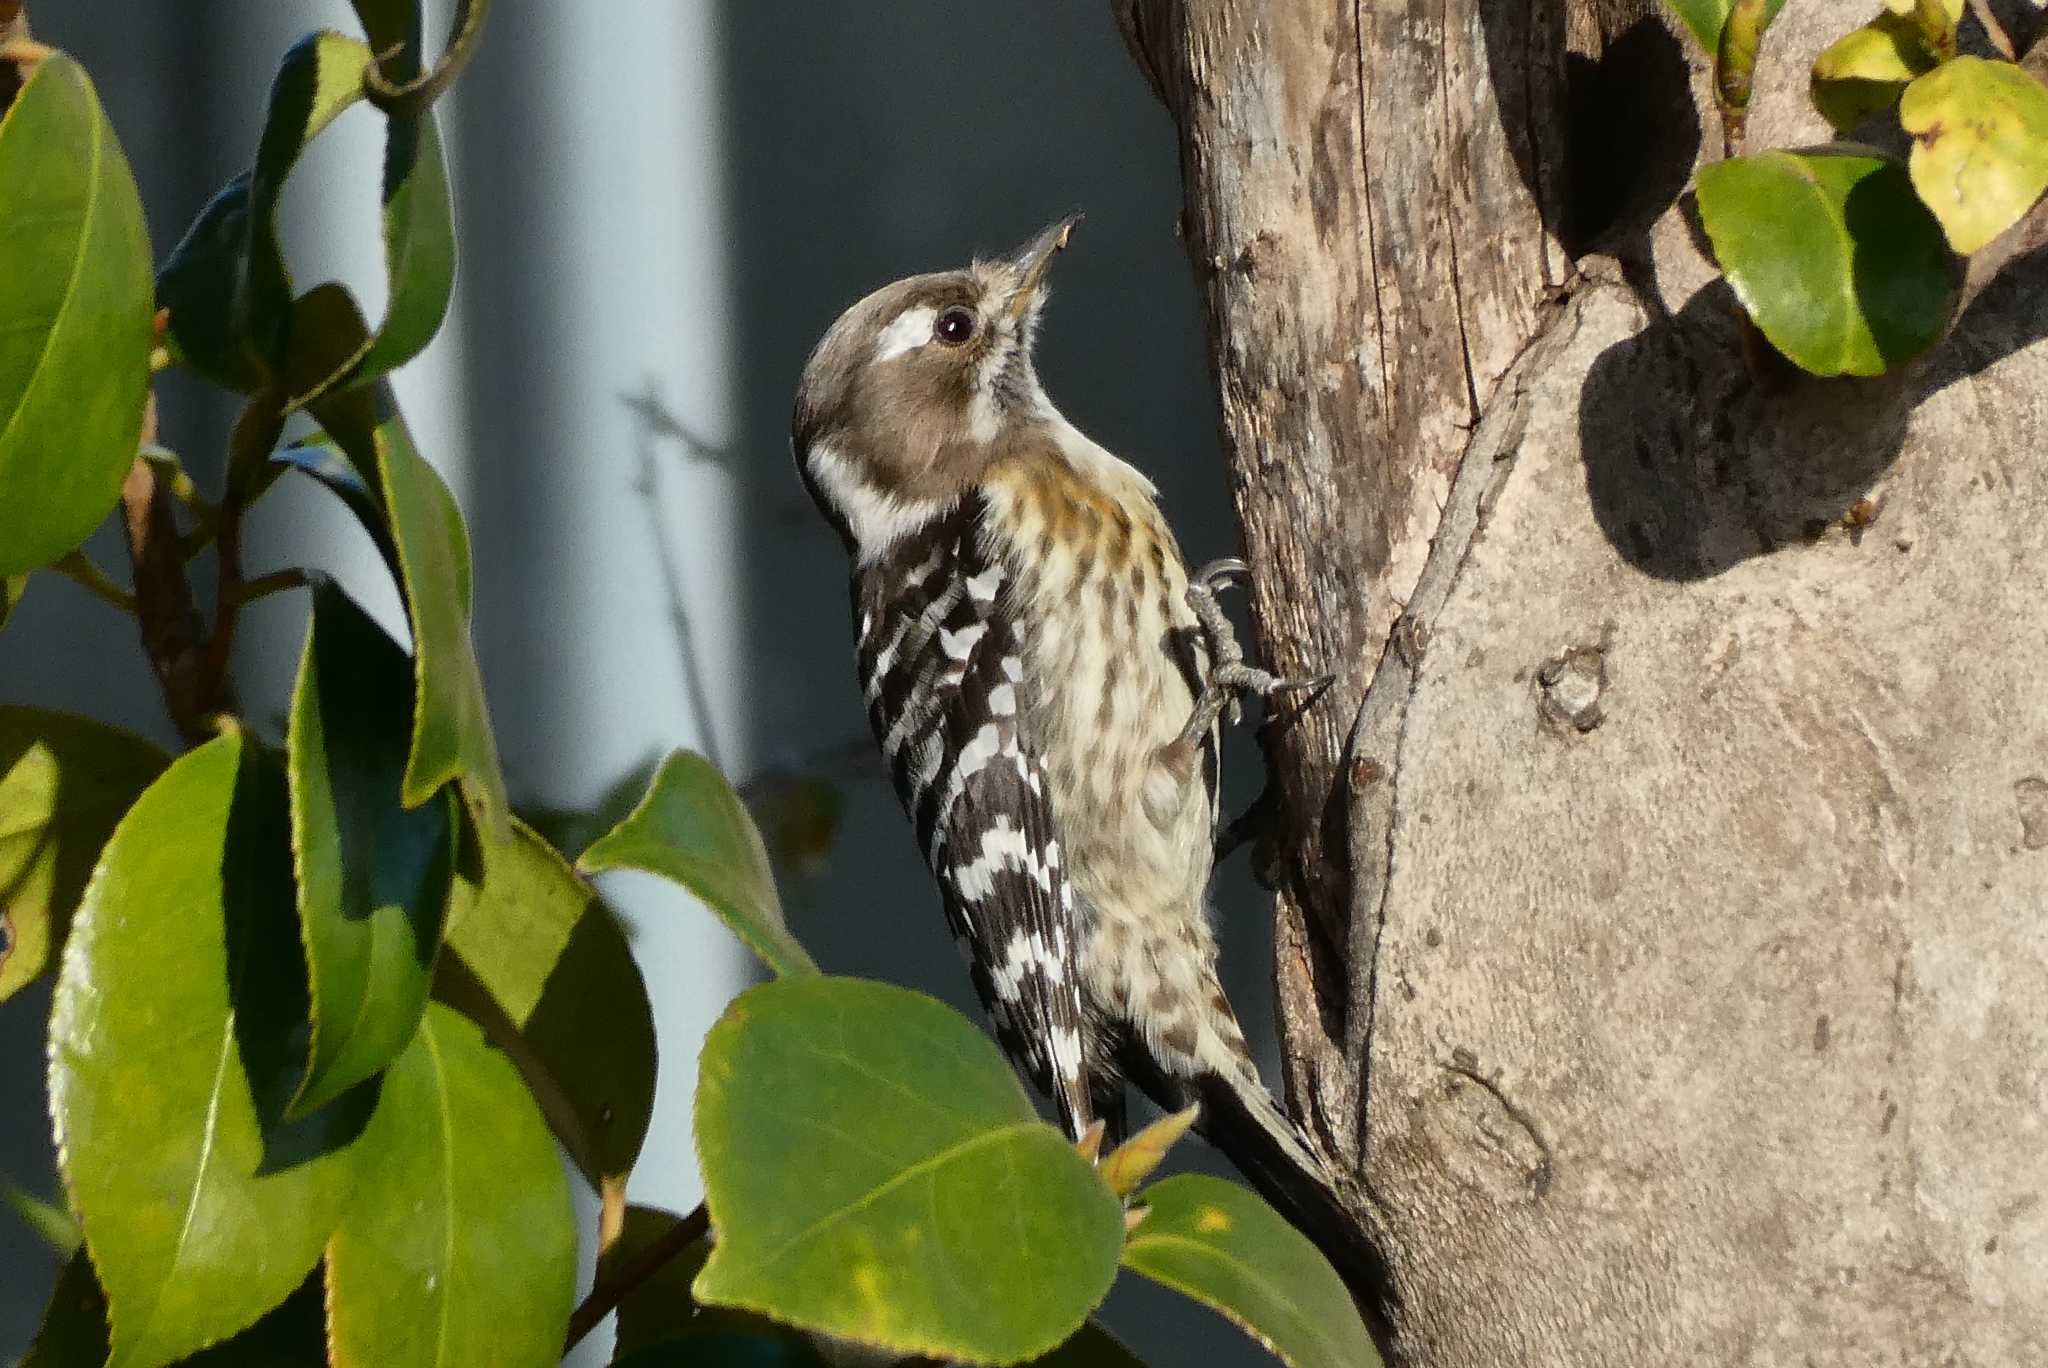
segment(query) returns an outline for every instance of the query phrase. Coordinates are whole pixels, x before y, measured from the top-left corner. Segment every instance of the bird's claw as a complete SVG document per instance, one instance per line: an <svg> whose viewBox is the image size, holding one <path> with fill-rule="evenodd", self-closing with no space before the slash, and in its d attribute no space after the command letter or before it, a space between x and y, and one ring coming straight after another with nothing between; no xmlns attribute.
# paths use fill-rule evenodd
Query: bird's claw
<svg viewBox="0 0 2048 1368"><path fill-rule="evenodd" d="M1210 664L1207 678L1186 725L1172 745L1182 753L1192 752L1227 709L1233 724L1241 719L1241 698L1248 693L1267 699L1282 693L1301 691L1318 692L1335 678L1331 674L1298 679L1280 677L1246 663L1234 630L1217 599L1217 587L1246 581L1250 570L1241 558L1222 558L1205 564L1191 578L1185 595L1205 640Z"/></svg>

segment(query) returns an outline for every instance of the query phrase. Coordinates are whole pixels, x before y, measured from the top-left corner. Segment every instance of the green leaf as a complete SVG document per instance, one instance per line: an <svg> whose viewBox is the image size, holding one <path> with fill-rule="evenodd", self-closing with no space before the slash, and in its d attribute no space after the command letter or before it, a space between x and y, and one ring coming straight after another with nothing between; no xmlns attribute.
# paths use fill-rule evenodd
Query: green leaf
<svg viewBox="0 0 2048 1368"><path fill-rule="evenodd" d="M1714 250L1740 302L1773 345L1803 368L1818 375L1875 375L1912 357L1937 340L1953 306L1954 282L1939 226L1914 195L1903 168L1873 153L1846 146L1807 153L1771 152L1720 161L1698 172L1698 204Z"/></svg>
<svg viewBox="0 0 2048 1368"><path fill-rule="evenodd" d="M1719 51L1722 35L1737 0L1666 0L1668 7L1693 35L1704 53L1713 56ZM1783 7L1784 0L1768 0L1762 27L1767 27Z"/></svg>
<svg viewBox="0 0 2048 1368"><path fill-rule="evenodd" d="M290 325L291 283L275 222L285 180L308 144L362 96L363 74L371 60L367 45L331 31L305 36L287 52L274 81L254 167L229 182L201 212L165 262L157 281L157 300L169 310L169 339L183 360L208 379L239 392L253 393L273 381L282 367Z"/></svg>
<svg viewBox="0 0 2048 1368"><path fill-rule="evenodd" d="M87 719L22 707L0 706L0 1001L38 977L64 942L71 916L101 850L121 816L169 762L163 751L128 733Z"/></svg>
<svg viewBox="0 0 2048 1368"><path fill-rule="evenodd" d="M363 1180L328 1249L328 1291L335 1368L464 1368L468 1365L552 1365L559 1362L575 1279L575 1229L566 1178L550 1135L514 1069L463 1016L438 1003L430 1005L413 1042L385 1074L377 1108L358 1146Z"/></svg>
<svg viewBox="0 0 2048 1368"><path fill-rule="evenodd" d="M2018 221L2048 187L2048 90L2029 73L2010 63L1965 56L1956 58L1914 81L1901 99L1901 126L1916 139L1910 158L1912 184L1940 222L1952 249L1963 256L1976 252Z"/></svg>
<svg viewBox="0 0 2048 1368"><path fill-rule="evenodd" d="M1896 14L1884 13L1872 22L1843 36L1819 55L1811 73L1811 96L1817 108L1839 133L1895 103L1909 82L1936 64L1916 24Z"/></svg>
<svg viewBox="0 0 2048 1368"><path fill-rule="evenodd" d="M456 810L452 793L411 811L399 802L411 708L411 666L404 652L336 586L317 587L290 720L288 747L301 931L310 973L312 1016L308 1067L291 1114L313 1111L386 1067L410 1042L426 1005L453 873Z"/></svg>
<svg viewBox="0 0 2048 1368"><path fill-rule="evenodd" d="M267 116L254 165L215 196L170 255L158 280L158 298L170 311L171 342L181 357L207 377L244 393L259 390L282 372L296 332L309 321L293 304L290 272L277 229L277 210L285 182L306 147L352 105L363 99L374 60L369 45L335 32L309 34L288 52L273 84ZM314 347L329 363L317 371L301 361L286 386L286 412L337 385L359 385L375 380L419 353L438 330L452 297L456 245L445 161L431 114L388 118L381 199L389 302L384 320L373 333L366 329L344 349Z"/></svg>
<svg viewBox="0 0 2048 1368"><path fill-rule="evenodd" d="M414 119L393 118L388 128L383 194L383 229L389 296L385 317L372 342L346 376L344 383L358 385L377 379L418 355L439 331L452 299L457 254L452 205L445 162L433 116L424 112Z"/></svg>
<svg viewBox="0 0 2048 1368"><path fill-rule="evenodd" d="M79 1248L83 1238L75 1219L65 1207L38 1197L10 1183L0 1182L0 1196L26 1226L60 1256L68 1258Z"/></svg>
<svg viewBox="0 0 2048 1368"><path fill-rule="evenodd" d="M992 1040L958 1014L919 993L859 980L805 976L776 980L741 995L709 1034L700 1063L695 1126L699 1161L717 1241L694 1287L699 1301L754 1310L792 1324L868 1344L978 1363L1011 1363L1047 1351L1071 1335L1110 1288L1123 1227L1120 1203L1062 1134L1040 1120Z"/></svg>
<svg viewBox="0 0 2048 1368"><path fill-rule="evenodd" d="M326 1368L324 1317L317 1275L306 1282L248 1330L180 1362L180 1368ZM65 1265L32 1349L19 1368L95 1368L106 1360L108 1352L106 1303L87 1256L81 1251Z"/></svg>
<svg viewBox="0 0 2048 1368"><path fill-rule="evenodd" d="M677 751L664 760L640 805L617 827L593 844L577 862L586 875L617 869L633 869L662 876L685 887L716 913L767 966L783 977L817 974L816 965L787 929L765 845L743 803L710 760L691 751Z"/></svg>
<svg viewBox="0 0 2048 1368"><path fill-rule="evenodd" d="M427 803L446 782L457 781L484 838L486 852L508 839L510 812L471 633L473 599L470 550L459 507L445 483L417 451L387 383L381 382L361 393L331 395L314 405L314 414L359 472L376 479L383 520L365 525L391 547L412 630L416 687L411 744L405 770L403 800L409 807Z"/></svg>
<svg viewBox="0 0 2048 1368"><path fill-rule="evenodd" d="M49 563L77 546L110 511L138 449L153 335L149 246L138 192L120 146L82 67L59 52L40 61L0 122L0 243L5 243L6 265L0 272L0 576L16 575Z"/></svg>
<svg viewBox="0 0 2048 1368"><path fill-rule="evenodd" d="M51 1107L62 1172L112 1309L112 1368L154 1368L234 1334L284 1298L312 1267L357 1178L347 1148L364 1120L360 1094L297 1123L282 1122L283 1109L304 1068L305 973L290 915L293 892L285 779L274 763L231 732L178 759L137 801L109 840L78 911L58 978L49 1037Z"/></svg>
<svg viewBox="0 0 2048 1368"><path fill-rule="evenodd" d="M457 879L446 941L505 1018L490 1035L518 1064L563 1142L592 1183L631 1171L652 1118L657 1066L656 1034L646 988L619 922L551 847L528 827L515 821L511 839L486 853L481 886L466 875Z"/></svg>
<svg viewBox="0 0 2048 1368"><path fill-rule="evenodd" d="M4 627L25 592L27 584L27 575L0 577L0 627Z"/></svg>
<svg viewBox="0 0 2048 1368"><path fill-rule="evenodd" d="M1345 1285L1313 1244L1252 1192L1208 1175L1182 1174L1159 1182L1140 1195L1146 1211L1124 1244L1123 1265L1221 1312L1293 1368L1366 1368L1381 1362Z"/></svg>

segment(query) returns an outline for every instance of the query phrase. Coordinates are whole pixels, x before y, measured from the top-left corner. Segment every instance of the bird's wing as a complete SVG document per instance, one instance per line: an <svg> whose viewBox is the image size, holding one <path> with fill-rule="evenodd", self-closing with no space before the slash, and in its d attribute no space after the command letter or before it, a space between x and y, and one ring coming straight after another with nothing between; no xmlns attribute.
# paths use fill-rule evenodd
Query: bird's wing
<svg viewBox="0 0 2048 1368"><path fill-rule="evenodd" d="M1077 1137L1093 1122L1082 1043L1082 1013L1072 903L1046 777L1031 730L1025 648L1001 561L984 549L978 534L979 506L971 502L901 549L863 598L860 668L873 722L897 791L911 817L978 993L1008 1054L1057 1105L1064 1125Z"/></svg>

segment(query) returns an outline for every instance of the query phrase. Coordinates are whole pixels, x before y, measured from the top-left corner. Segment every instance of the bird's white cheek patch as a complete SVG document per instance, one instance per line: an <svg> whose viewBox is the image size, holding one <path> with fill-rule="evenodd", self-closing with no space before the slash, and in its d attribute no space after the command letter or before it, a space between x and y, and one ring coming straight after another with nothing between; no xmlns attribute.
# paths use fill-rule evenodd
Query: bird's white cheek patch
<svg viewBox="0 0 2048 1368"><path fill-rule="evenodd" d="M937 310L930 306L916 306L902 312L882 331L877 340L875 358L876 362L885 362L918 348L932 339Z"/></svg>

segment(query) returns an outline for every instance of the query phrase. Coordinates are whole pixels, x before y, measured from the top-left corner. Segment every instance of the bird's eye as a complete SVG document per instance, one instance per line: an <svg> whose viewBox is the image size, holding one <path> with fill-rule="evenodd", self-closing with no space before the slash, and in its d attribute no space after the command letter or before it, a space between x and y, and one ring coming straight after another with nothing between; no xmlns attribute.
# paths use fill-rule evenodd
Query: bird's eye
<svg viewBox="0 0 2048 1368"><path fill-rule="evenodd" d="M940 343L950 346L959 346L971 341L975 333L976 323L975 314L963 307L955 306L942 312L934 324L934 336Z"/></svg>

